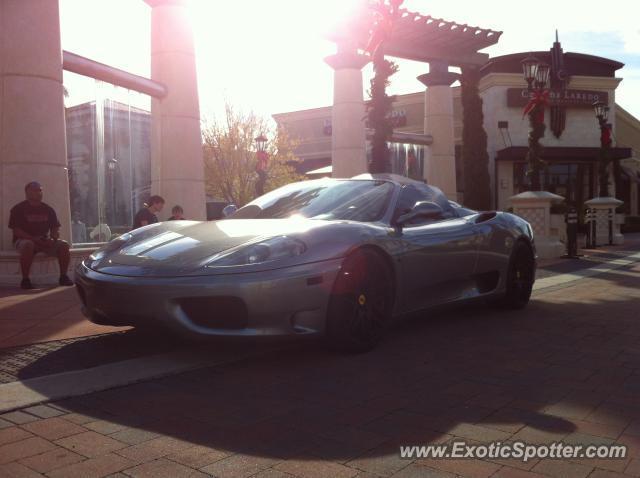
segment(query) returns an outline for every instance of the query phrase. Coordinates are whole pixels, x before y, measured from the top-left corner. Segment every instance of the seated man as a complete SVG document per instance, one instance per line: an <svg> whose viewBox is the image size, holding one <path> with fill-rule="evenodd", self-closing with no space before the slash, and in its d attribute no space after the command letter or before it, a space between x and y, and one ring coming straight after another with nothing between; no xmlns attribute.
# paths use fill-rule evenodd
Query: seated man
<svg viewBox="0 0 640 478"><path fill-rule="evenodd" d="M35 254L41 252L58 259L60 270L59 285L72 286L74 282L66 275L70 260L69 244L59 239L59 230L60 226L55 211L42 201L43 194L41 185L36 181L28 183L25 187L26 200L15 205L10 212L9 226L13 231L13 241L17 250L20 254L20 259L22 275L21 289L34 289L29 277L30 269Z"/></svg>
<svg viewBox="0 0 640 478"><path fill-rule="evenodd" d="M79 212L74 212L72 215L71 230L72 228L72 240L74 244L83 243L87 243L87 231L85 223L81 221L81 217Z"/></svg>

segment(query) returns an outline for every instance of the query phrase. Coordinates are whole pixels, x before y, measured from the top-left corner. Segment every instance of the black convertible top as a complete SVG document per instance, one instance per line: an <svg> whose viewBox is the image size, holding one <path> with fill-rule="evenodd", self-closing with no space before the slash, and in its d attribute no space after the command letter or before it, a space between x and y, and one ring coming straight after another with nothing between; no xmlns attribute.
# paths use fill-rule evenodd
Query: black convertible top
<svg viewBox="0 0 640 478"><path fill-rule="evenodd" d="M437 187L404 176L387 173L382 173L374 174L366 173L355 176L350 179L373 180L379 180L392 182L403 187L409 186L419 190L427 200L436 203L441 207L443 211L450 211L454 208L443 192Z"/></svg>

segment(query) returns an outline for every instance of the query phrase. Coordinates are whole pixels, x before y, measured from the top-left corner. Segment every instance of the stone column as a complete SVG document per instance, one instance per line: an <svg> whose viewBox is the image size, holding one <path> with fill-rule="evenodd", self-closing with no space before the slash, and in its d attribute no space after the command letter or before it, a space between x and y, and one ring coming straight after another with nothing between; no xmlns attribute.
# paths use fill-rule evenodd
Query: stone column
<svg viewBox="0 0 640 478"><path fill-rule="evenodd" d="M339 45L337 54L325 58L325 62L334 69L334 99L332 111L332 177L346 178L368 172L366 156L365 108L363 97L363 81L361 69L370 61L367 56L358 54L355 48Z"/></svg>
<svg viewBox="0 0 640 478"><path fill-rule="evenodd" d="M43 185L44 201L55 209L61 224L61 238L70 241L70 214L65 125L62 79L62 59L58 2L54 0L1 0L0 5L0 225L1 231L0 250L13 250L11 232L7 227L11 206L25 199L24 184L35 180Z"/></svg>
<svg viewBox="0 0 640 478"><path fill-rule="evenodd" d="M419 76L418 80L427 86L425 97L424 133L433 135L433 144L427 148L425 162L425 178L427 182L441 189L449 199L457 200L453 106L453 100L451 84L459 78L458 74L449 72L447 64L433 60L430 64L430 73Z"/></svg>
<svg viewBox="0 0 640 478"><path fill-rule="evenodd" d="M533 230L535 247L539 258L549 258L562 256L565 252L565 246L560 240L559 234L554 234L552 230L552 219L550 211L552 203L565 201L563 197L546 191L527 191L511 197L510 200L513 206L514 213L527 221Z"/></svg>
<svg viewBox="0 0 640 478"><path fill-rule="evenodd" d="M159 194L167 201L161 215L161 219L169 218L173 205L181 204L188 219L206 220L206 205L203 156L193 34L188 21L185 0L143 0L151 6L151 78L166 85L169 93L163 99L152 98L152 137L151 144L152 166L152 194Z"/></svg>
<svg viewBox="0 0 640 478"><path fill-rule="evenodd" d="M596 245L609 245L610 219L612 230L612 243L616 245L624 244L624 237L619 227L625 222L625 214L615 214L616 208L624 204L623 201L619 200L614 197L598 197L586 201L585 205L596 212L594 216L596 228Z"/></svg>
<svg viewBox="0 0 640 478"><path fill-rule="evenodd" d="M630 215L635 216L639 215L638 205L639 201L638 200L639 190L638 183L634 181L630 181Z"/></svg>

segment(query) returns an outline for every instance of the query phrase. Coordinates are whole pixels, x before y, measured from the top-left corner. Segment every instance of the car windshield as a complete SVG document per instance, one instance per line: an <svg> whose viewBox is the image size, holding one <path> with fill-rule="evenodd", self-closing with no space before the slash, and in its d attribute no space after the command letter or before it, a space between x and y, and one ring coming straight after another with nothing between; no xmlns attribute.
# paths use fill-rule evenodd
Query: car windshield
<svg viewBox="0 0 640 478"><path fill-rule="evenodd" d="M264 219L285 218L293 216L300 216L308 218L330 220L349 220L363 222L373 222L381 220L388 207L394 187L392 182L373 180L334 180L328 179L302 182L290 184L268 193L258 198L235 212L229 219Z"/></svg>

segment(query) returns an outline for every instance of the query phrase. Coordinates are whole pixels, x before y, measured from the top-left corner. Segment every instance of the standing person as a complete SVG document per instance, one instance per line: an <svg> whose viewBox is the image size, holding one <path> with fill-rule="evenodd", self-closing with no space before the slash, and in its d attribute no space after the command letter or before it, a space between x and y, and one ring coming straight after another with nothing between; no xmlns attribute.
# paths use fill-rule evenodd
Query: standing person
<svg viewBox="0 0 640 478"><path fill-rule="evenodd" d="M81 221L80 212L73 212L71 225L72 231L72 243L87 243L87 229L85 223Z"/></svg>
<svg viewBox="0 0 640 478"><path fill-rule="evenodd" d="M149 202L137 213L134 219L133 229L134 229L158 222L158 219L156 213L161 211L166 201L160 196L154 195L149 198Z"/></svg>
<svg viewBox="0 0 640 478"><path fill-rule="evenodd" d="M25 186L25 192L26 200L17 204L11 209L8 227L13 230L13 242L20 255L20 260L22 276L21 289L33 289L34 287L29 278L30 270L35 254L42 252L49 256L57 257L60 271L59 284L65 286L72 286L73 282L67 275L70 259L69 244L59 239L59 230L60 226L55 211L50 206L43 202L43 192L41 184L33 180Z"/></svg>
<svg viewBox="0 0 640 478"><path fill-rule="evenodd" d="M172 216L168 219L169 221L174 220L184 220L184 213L183 208L179 205L175 205L172 209Z"/></svg>
<svg viewBox="0 0 640 478"><path fill-rule="evenodd" d="M89 235L91 240L99 243L103 242L107 242L111 239L112 233L110 227L105 223L98 223L92 230Z"/></svg>

